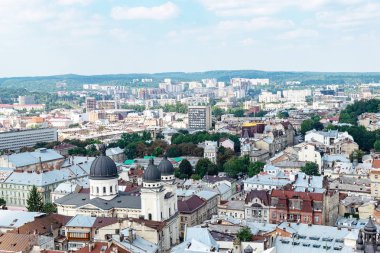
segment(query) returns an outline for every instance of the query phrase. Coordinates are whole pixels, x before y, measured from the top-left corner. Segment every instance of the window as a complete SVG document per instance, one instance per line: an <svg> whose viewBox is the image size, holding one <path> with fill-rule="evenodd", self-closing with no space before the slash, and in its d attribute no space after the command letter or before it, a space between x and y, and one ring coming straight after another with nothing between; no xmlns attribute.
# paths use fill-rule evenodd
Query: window
<svg viewBox="0 0 380 253"><path fill-rule="evenodd" d="M314 218L314 222L317 223L319 222L319 216L315 216Z"/></svg>
<svg viewBox="0 0 380 253"><path fill-rule="evenodd" d="M114 192L113 191L112 186L110 186L110 193Z"/></svg>
<svg viewBox="0 0 380 253"><path fill-rule="evenodd" d="M99 194L99 187L96 187L97 191L97 194Z"/></svg>
<svg viewBox="0 0 380 253"><path fill-rule="evenodd" d="M152 220L152 214L150 212L148 215L148 220Z"/></svg>
<svg viewBox="0 0 380 253"><path fill-rule="evenodd" d="M171 216L171 208L169 208L169 216Z"/></svg>
<svg viewBox="0 0 380 253"><path fill-rule="evenodd" d="M103 187L103 192L105 195L106 191L106 187Z"/></svg>

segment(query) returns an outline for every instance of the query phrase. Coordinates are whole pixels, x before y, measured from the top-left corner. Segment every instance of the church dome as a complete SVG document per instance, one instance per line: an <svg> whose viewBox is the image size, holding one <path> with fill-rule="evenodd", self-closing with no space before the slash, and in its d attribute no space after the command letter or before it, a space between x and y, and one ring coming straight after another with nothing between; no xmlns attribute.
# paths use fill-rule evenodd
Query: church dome
<svg viewBox="0 0 380 253"><path fill-rule="evenodd" d="M157 166L155 164L154 166L154 161L152 158L149 160L149 164L144 172L143 178L144 182L156 182L160 181L161 177L161 173Z"/></svg>
<svg viewBox="0 0 380 253"><path fill-rule="evenodd" d="M364 232L371 233L375 233L377 232L377 228L373 223L371 216L370 215L368 223L366 224L364 228Z"/></svg>
<svg viewBox="0 0 380 253"><path fill-rule="evenodd" d="M115 162L105 154L105 147L104 145L100 147L101 155L96 158L91 165L89 178L91 179L102 180L117 178L118 176L117 168Z"/></svg>
<svg viewBox="0 0 380 253"><path fill-rule="evenodd" d="M174 168L172 164L167 158L167 156L164 156L164 157L161 161L158 166L158 168L162 175L166 176L169 175L173 175L174 173Z"/></svg>

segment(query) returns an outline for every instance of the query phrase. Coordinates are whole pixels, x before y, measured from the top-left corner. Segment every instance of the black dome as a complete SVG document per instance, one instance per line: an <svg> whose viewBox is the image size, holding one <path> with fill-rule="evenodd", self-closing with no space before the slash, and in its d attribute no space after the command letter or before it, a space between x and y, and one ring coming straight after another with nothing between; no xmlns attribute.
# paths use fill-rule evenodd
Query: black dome
<svg viewBox="0 0 380 253"><path fill-rule="evenodd" d="M149 164L144 172L143 178L144 182L156 182L160 181L161 177L161 173L157 166L155 164L154 166L154 161L155 160L151 159L149 160Z"/></svg>
<svg viewBox="0 0 380 253"><path fill-rule="evenodd" d="M96 158L93 162L90 168L90 174L89 178L92 179L105 179L103 180L117 178L118 176L117 168L115 163L112 159L105 155L105 148L101 146L101 155Z"/></svg>
<svg viewBox="0 0 380 253"><path fill-rule="evenodd" d="M173 175L174 173L174 168L172 164L167 158L167 156L164 156L164 157L161 161L158 166L159 171L160 169L161 174L166 176L169 175Z"/></svg>
<svg viewBox="0 0 380 253"><path fill-rule="evenodd" d="M373 223L371 216L370 215L368 223L365 225L364 230L366 232L371 233L375 233L377 232L377 228Z"/></svg>

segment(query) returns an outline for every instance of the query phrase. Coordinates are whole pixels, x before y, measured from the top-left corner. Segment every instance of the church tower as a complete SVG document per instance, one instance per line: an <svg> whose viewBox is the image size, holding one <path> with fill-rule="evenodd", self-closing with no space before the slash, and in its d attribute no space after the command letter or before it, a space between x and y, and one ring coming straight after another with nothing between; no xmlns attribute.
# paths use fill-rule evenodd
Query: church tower
<svg viewBox="0 0 380 253"><path fill-rule="evenodd" d="M150 159L147 167L144 172L143 179L143 186L141 190L141 213L144 217L144 219L158 221L163 221L168 217L165 217L163 212L164 208L164 200L165 192L161 180L161 173L158 168L154 163L154 159Z"/></svg>
<svg viewBox="0 0 380 253"><path fill-rule="evenodd" d="M371 216L370 215L368 223L366 224L364 228L359 231L358 238L356 242L356 249L360 252L368 253L379 252L380 250L380 242L378 237L377 228L373 223Z"/></svg>
<svg viewBox="0 0 380 253"><path fill-rule="evenodd" d="M106 155L106 150L105 145L100 146L101 155L96 158L93 162L90 168L89 182L90 186L90 199L96 198L100 198L106 200L110 200L118 195L118 174L116 165L114 161Z"/></svg>

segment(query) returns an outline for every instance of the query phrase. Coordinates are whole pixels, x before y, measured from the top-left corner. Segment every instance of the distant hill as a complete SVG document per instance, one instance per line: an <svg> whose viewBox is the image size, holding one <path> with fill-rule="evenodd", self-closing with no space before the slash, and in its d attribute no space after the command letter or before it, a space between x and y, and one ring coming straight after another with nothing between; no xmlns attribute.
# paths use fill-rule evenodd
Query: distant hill
<svg viewBox="0 0 380 253"><path fill-rule="evenodd" d="M361 73L351 72L293 72L269 71L247 70L219 70L217 71L195 72L174 72L146 74L142 73L138 74L125 74L97 75L87 76L70 74L64 75L33 77L22 77L0 78L0 88L24 88L30 91L51 91L62 90L62 86L56 84L65 83L67 90L80 90L83 84L125 85L133 87L156 87L158 82L162 81L165 78L170 78L174 81L186 81L199 80L207 78L215 78L221 81L229 81L232 77L253 78L269 78L272 82L281 83L288 81L301 81L303 85L334 84L343 84L348 83L352 84L359 83L380 82L380 72ZM132 83L132 79L141 79L144 78L149 78L153 79L153 83Z"/></svg>

